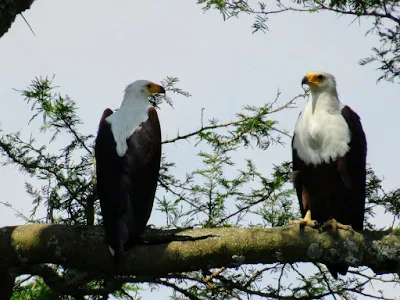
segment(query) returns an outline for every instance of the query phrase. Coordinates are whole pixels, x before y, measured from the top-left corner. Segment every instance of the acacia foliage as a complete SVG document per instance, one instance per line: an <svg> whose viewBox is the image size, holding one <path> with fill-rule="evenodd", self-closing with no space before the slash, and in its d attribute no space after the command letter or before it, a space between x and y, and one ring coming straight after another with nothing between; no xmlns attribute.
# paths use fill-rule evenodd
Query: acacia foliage
<svg viewBox="0 0 400 300"><path fill-rule="evenodd" d="M197 129L163 141L163 157L155 208L165 216L162 228L203 227L270 227L287 225L289 220L300 217L298 207L290 181L291 162L276 162L269 174L252 159L253 150L262 149L267 155L270 147L283 147L290 142L290 136L274 118L276 112L291 108L297 99L307 97L306 93L299 95L282 104L279 92L274 100L259 107L248 105L229 122L224 122L217 119L206 120L202 117ZM140 290L146 285L156 288L162 286L172 290L171 299L246 299L252 295L270 299L300 299L321 298L328 295L339 296L349 299L358 295L370 295L374 297L385 297L384 292L367 290L367 286L376 282L384 283L389 286L398 282L398 275L375 276L365 268L352 269L349 275L335 282L323 265L316 264L307 266L278 262L271 265L243 266L205 270L187 273L175 273L166 278L138 278L131 276L122 277L88 273L81 270L66 269L56 265L38 265L31 268L11 271L17 276L13 299L54 299L55 295L61 299L82 299L83 295L89 295L91 299L101 299L111 294L120 299L140 298ZM57 92L50 78L35 78L27 89L20 91L25 102L31 105L33 115L30 121L40 125L41 140L48 138L46 142L39 143L33 138L25 140L20 133L2 133L0 140L0 151L4 164L18 166L28 177L25 187L33 202L31 215L18 214L27 222L78 225L102 224L95 185L93 149L94 135L80 133L80 127L83 122L79 117L77 105L72 99ZM367 190L369 203L367 209L366 227L374 229L368 218L373 215L373 206L382 206L395 217L400 213L400 204L399 190L384 191L381 180L369 169ZM178 164L168 160L168 147L178 147L189 140L193 146L191 154L202 162L198 167L183 175ZM163 82L168 94L190 97L190 94L177 87L178 79L168 76ZM154 106L163 108L164 103L172 105L171 99L160 96L151 99ZM46 213L42 216L43 207Z"/></svg>
<svg viewBox="0 0 400 300"><path fill-rule="evenodd" d="M238 17L243 14L251 14L255 19L252 25L253 33L258 31L265 32L269 30L268 25L268 21L273 15L287 12L310 13L328 12L333 14L352 16L354 20L361 19L367 19L372 21L372 25L366 34L376 34L379 38L379 44L372 48L372 54L368 57L360 59L359 63L362 65L373 63L377 64L380 75L377 81L384 80L400 83L400 2L395 0L321 0L261 1L241 0L197 0L197 3L201 5L204 11L215 9L219 11L225 20L234 17Z"/></svg>

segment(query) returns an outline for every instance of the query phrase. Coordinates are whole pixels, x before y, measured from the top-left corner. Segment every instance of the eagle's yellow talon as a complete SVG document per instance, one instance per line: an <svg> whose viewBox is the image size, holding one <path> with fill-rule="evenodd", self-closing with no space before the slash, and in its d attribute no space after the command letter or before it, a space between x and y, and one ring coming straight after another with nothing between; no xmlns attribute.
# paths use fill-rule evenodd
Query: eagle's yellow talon
<svg viewBox="0 0 400 300"><path fill-rule="evenodd" d="M317 226L318 226L316 221L311 219L311 211L307 211L306 215L305 215L304 219L300 220L291 220L289 221L289 225L292 225L299 224L300 228L302 229L306 226L313 228L317 228Z"/></svg>
<svg viewBox="0 0 400 300"><path fill-rule="evenodd" d="M345 225L338 222L334 219L331 219L327 221L320 227L321 231L322 231L328 228L331 228L333 232L337 232L339 228L340 229L341 229L349 231L353 231L351 225Z"/></svg>

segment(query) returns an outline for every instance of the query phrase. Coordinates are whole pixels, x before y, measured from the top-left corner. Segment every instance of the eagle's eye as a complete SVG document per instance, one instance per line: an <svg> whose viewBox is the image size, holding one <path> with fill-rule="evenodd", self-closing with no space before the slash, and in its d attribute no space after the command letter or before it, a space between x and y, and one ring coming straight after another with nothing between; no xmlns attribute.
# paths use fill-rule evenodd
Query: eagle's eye
<svg viewBox="0 0 400 300"><path fill-rule="evenodd" d="M147 84L147 88L150 89L151 88L151 84Z"/></svg>
<svg viewBox="0 0 400 300"><path fill-rule="evenodd" d="M318 78L320 80L324 79L324 76L322 75L318 75L317 79Z"/></svg>

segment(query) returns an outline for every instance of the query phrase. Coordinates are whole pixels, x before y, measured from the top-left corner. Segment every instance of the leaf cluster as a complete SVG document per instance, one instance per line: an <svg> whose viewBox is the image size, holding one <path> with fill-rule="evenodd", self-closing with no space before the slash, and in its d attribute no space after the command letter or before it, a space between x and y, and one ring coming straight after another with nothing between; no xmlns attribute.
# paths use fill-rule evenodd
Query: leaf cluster
<svg viewBox="0 0 400 300"><path fill-rule="evenodd" d="M198 0L197 4L201 4L204 11L214 9L219 11L225 20L234 17L238 17L242 14L248 14L254 16L253 29L253 33L259 31L266 32L268 29L267 22L272 15L288 12L309 13L328 12L353 17L355 20L363 18L368 18L373 20L373 25L365 34L374 34L378 36L380 41L379 45L372 48L372 55L359 61L361 65L373 63L377 63L381 74L378 78L378 81L385 80L392 82L400 82L400 3L396 0L329 0L303 0L260 2L254 3L250 1L241 0L237 1L225 0Z"/></svg>

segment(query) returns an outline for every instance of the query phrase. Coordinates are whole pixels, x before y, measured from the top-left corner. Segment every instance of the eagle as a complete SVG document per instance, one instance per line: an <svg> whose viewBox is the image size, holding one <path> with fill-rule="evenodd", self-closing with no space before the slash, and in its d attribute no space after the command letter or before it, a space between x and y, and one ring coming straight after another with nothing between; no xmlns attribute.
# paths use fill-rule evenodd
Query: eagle
<svg viewBox="0 0 400 300"><path fill-rule="evenodd" d="M296 123L292 143L293 180L300 206L300 210L304 219L298 222L290 222L312 227L329 228L335 231L339 228L349 230L362 230L364 219L366 179L366 166L367 144L360 118L349 106L342 104L339 100L334 76L328 73L308 73L302 80L302 85L307 84L310 89L310 96ZM345 275L348 269L348 265L340 264L326 265L332 276L336 279L338 274Z"/></svg>
<svg viewBox="0 0 400 300"><path fill-rule="evenodd" d="M104 112L101 118L95 145L96 174L97 178L97 191L99 199L107 243L112 256L117 264L125 251L129 250L137 242L140 235L145 229L152 210L157 184L160 166L161 154L161 130L158 115L154 107L149 103L149 96L159 93L165 93L165 89L161 86L146 80L137 80L126 87L122 103L119 109L115 112L108 108Z"/></svg>

